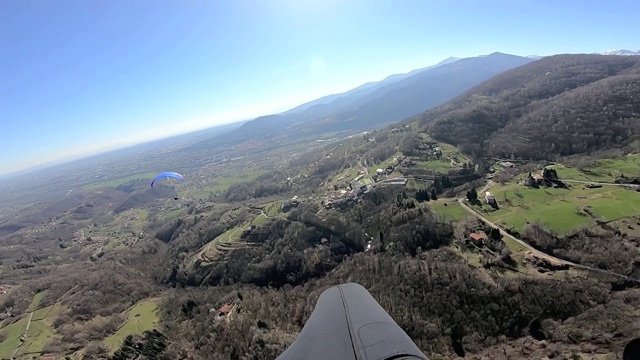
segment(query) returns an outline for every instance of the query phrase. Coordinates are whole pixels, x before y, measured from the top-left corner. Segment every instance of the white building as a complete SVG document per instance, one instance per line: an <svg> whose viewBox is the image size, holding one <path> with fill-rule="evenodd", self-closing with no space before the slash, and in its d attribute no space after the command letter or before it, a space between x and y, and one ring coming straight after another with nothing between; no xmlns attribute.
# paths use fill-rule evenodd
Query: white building
<svg viewBox="0 0 640 360"><path fill-rule="evenodd" d="M495 201L496 201L494 196L491 192L487 191L485 194L485 201L489 204L495 203Z"/></svg>

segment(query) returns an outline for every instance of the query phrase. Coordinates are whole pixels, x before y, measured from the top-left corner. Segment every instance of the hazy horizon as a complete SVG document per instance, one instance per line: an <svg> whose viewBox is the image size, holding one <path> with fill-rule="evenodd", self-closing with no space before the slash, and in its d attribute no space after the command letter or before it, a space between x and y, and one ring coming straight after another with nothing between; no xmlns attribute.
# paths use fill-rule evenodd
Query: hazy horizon
<svg viewBox="0 0 640 360"><path fill-rule="evenodd" d="M522 56L601 52L613 49L638 50L639 30L631 26L640 4L630 1L603 3L585 0L582 6L545 1L525 2L493 1L481 4L467 1L441 3L413 0L397 3L390 0L312 1L277 0L266 2L244 0L223 2L154 2L146 0L124 4L62 0L58 2L26 1L0 3L0 102L0 131L10 150L0 160L0 176L51 163L84 157L158 139L281 112L326 95L344 92L368 82L435 64L449 57L465 58L499 52Z"/></svg>

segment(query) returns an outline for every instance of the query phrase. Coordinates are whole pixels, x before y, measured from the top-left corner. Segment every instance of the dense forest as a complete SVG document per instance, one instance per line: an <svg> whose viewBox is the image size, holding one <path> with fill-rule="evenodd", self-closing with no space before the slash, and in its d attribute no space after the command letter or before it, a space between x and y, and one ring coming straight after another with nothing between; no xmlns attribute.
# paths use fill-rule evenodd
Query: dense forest
<svg viewBox="0 0 640 360"><path fill-rule="evenodd" d="M434 215L426 202L421 202L399 189L379 188L364 199L361 207L346 212L317 216L317 208L303 206L291 212L286 220L278 220L257 229L261 246L230 251L226 262L189 272L180 267L180 252L192 252L201 245L196 239L211 228L209 236L222 232L211 219L177 229L163 256L164 275L157 277L158 282L173 288L164 299L162 317L168 336L164 358L208 359L213 352L221 358L273 359L291 343L312 312L319 294L328 287L343 282L354 281L364 285L425 352L432 354L476 353L527 335L551 343L542 353L551 356L561 350L574 347L577 351L583 342L625 337L625 330L618 327L631 322L633 315L620 309L603 313L592 310L601 305L631 307L640 305L638 290L626 290L618 280L590 274L567 281L563 279L495 276L512 267L509 253L497 236L477 222L462 221L457 226ZM472 266L461 256L447 246L460 241L470 230L484 231L497 240L489 243L483 269ZM572 257L600 255L599 261L620 264L618 251L601 252L601 243L587 248L572 248ZM236 304L238 311L228 322L217 320L214 310L226 303ZM362 230L377 235L375 252L362 253L365 238ZM625 343L620 339L607 342L606 347L619 350ZM562 324L565 320L586 315L590 320L573 320L573 325ZM616 325L597 328L594 323L608 321Z"/></svg>
<svg viewBox="0 0 640 360"><path fill-rule="evenodd" d="M419 117L422 128L435 138L458 146L467 153L488 156L509 157L527 159L548 159L576 154L584 154L612 147L623 147L634 143L640 132L640 59L635 56L557 55L548 57L503 73L473 88L457 98L435 109L428 111Z"/></svg>
<svg viewBox="0 0 640 360"><path fill-rule="evenodd" d="M165 300L162 315L169 334L182 334L169 337L166 358L208 359L213 352L222 358L274 359L292 341L312 312L319 294L329 286L353 280L364 285L425 352L432 354L473 353L527 335L553 343L545 352L550 355L584 341L611 339L615 332L626 331L616 325L597 327L594 323L628 324L634 316L623 308L640 305L640 294L635 290L617 293L615 280L596 277L592 274L567 281L560 279L537 279L529 277L497 277L490 271L469 265L464 258L445 247L465 232L435 218L426 207L402 205L413 202L399 194L380 194L391 199L375 206L375 195L368 199L370 210L390 224L390 229L382 232L376 253L362 253L362 236L349 230L355 227L357 220L344 227L348 218L328 220L320 224L312 213L302 210L290 216L289 225L279 222L271 224L269 233L279 234L266 240L261 249L235 250L227 264L207 273L208 282L190 283L189 279L163 279L176 287ZM230 322L216 321L211 309L216 309L226 302L236 304L239 309ZM499 262L511 262L503 245L492 246L493 258L484 268L489 269ZM573 325L562 324L566 319L587 315L590 320L573 320ZM624 345L622 340L613 340L606 345L616 350ZM604 313L590 310L605 303L611 310ZM319 247L321 237L331 238L329 247ZM464 221L459 227L478 226ZM613 303L623 307L613 310Z"/></svg>

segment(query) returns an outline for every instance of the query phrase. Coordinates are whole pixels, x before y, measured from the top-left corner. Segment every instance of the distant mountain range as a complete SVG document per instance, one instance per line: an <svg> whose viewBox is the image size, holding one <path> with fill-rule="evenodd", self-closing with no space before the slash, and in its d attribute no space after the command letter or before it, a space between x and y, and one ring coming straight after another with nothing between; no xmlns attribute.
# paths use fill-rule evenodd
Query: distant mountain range
<svg viewBox="0 0 640 360"><path fill-rule="evenodd" d="M593 55L608 55L629 56L640 56L640 50L636 51L622 49L620 50L612 50L601 52L597 52L591 54ZM530 55L526 57L533 59L538 60L545 57L546 56Z"/></svg>
<svg viewBox="0 0 640 360"><path fill-rule="evenodd" d="M636 51L627 50L621 49L623 50L612 50L599 53L601 55L614 55L633 56L640 56L640 50Z"/></svg>
<svg viewBox="0 0 640 360"><path fill-rule="evenodd" d="M348 102L370 94L383 86L405 79L423 71L435 68L439 66L455 62L461 58L450 57L434 65L419 69L414 70L404 74L397 74L391 75L380 81L376 82L368 82L358 87L343 93L329 95L298 106L279 115L284 115L302 112L318 105L334 103L334 106L346 103Z"/></svg>
<svg viewBox="0 0 640 360"><path fill-rule="evenodd" d="M368 83L344 93L331 95L315 100L279 114L263 116L247 122L234 131L223 136L202 142L195 147L210 146L214 143L219 145L258 139L302 136L342 131L366 129L388 123L399 121L439 105L461 94L472 87L503 72L531 62L535 59L496 52L488 55L468 58L449 58L435 65L415 70L405 74L392 75L381 81Z"/></svg>

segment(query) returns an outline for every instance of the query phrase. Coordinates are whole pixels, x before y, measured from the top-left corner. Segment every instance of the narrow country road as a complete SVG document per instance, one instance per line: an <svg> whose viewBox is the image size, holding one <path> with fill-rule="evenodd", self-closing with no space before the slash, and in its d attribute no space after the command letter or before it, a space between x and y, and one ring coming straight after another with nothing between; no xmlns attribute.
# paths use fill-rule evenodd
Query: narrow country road
<svg viewBox="0 0 640 360"><path fill-rule="evenodd" d="M364 156L362 156L359 161L359 164L363 171L364 171L364 175L365 177L368 176L368 170L364 163L361 161L365 160L366 161L366 159L364 159Z"/></svg>
<svg viewBox="0 0 640 360"><path fill-rule="evenodd" d="M635 184L623 184L607 182L592 181L580 180L560 179L560 181L568 183L573 183L592 184L606 186L611 186L630 187L634 185Z"/></svg>
<svg viewBox="0 0 640 360"><path fill-rule="evenodd" d="M27 325L25 329L25 336L26 338L26 334L27 334L32 321L32 319L34 312L31 312L29 318Z"/></svg>
<svg viewBox="0 0 640 360"><path fill-rule="evenodd" d="M470 207L465 202L466 198L459 198L458 202L462 208L482 221L494 228L498 229L503 236L513 240L531 251L532 254L540 258L546 259L554 264L561 264L570 266L579 269L591 271L614 276L622 278L629 281L640 283L640 280L629 277L625 275L606 270L601 269L594 267L578 264L570 261L564 260L548 254L536 249L523 240L509 234L504 229L490 221ZM478 193L482 193L488 190L494 183L490 180L488 182Z"/></svg>
<svg viewBox="0 0 640 360"><path fill-rule="evenodd" d="M261 210L261 215L267 218L268 219L273 219L276 217L272 217L268 215L263 211L265 210Z"/></svg>

